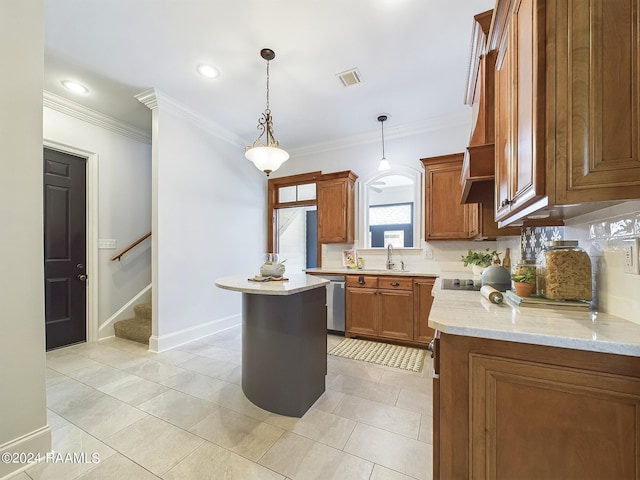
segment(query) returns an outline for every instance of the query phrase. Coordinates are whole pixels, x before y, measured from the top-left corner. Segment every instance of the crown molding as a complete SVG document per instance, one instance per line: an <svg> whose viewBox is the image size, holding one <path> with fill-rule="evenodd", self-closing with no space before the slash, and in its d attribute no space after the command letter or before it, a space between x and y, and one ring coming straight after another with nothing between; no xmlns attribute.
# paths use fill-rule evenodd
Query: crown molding
<svg viewBox="0 0 640 480"><path fill-rule="evenodd" d="M207 118L193 111L183 104L154 88L152 88L134 96L135 98L152 110L158 109L167 110L215 137L236 147L244 149L244 142L239 136Z"/></svg>
<svg viewBox="0 0 640 480"><path fill-rule="evenodd" d="M408 124L391 127L385 127L385 140L391 140L433 132L458 126L467 126L471 127L471 115L468 113L454 113L456 114L443 115ZM381 141L379 132L356 135L335 140L313 144L306 146L288 149L289 153L296 156L305 156L352 148Z"/></svg>
<svg viewBox="0 0 640 480"><path fill-rule="evenodd" d="M131 125L62 97L53 93L43 90L43 106L80 120L130 138L139 142L146 143L151 143L151 135L146 132Z"/></svg>

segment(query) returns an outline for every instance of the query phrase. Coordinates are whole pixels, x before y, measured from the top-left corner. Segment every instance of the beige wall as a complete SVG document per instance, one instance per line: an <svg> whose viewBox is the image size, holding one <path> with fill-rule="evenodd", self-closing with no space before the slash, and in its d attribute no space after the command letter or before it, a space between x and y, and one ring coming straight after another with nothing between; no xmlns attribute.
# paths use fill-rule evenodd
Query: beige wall
<svg viewBox="0 0 640 480"><path fill-rule="evenodd" d="M42 177L42 84L44 53L44 0L6 0L0 3L0 56L3 60L3 73L0 77L0 137L2 141L2 174L0 178L0 222L2 234L2 274L0 278L0 366L0 452L33 452L50 450L51 440L46 418L44 319L43 290ZM18 464L0 463L0 479L23 466Z"/></svg>

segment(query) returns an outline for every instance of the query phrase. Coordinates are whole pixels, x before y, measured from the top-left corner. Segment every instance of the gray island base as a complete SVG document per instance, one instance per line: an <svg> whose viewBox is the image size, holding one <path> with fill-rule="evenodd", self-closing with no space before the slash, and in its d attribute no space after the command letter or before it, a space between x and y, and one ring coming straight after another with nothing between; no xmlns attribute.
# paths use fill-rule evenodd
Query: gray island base
<svg viewBox="0 0 640 480"><path fill-rule="evenodd" d="M242 390L252 403L270 412L291 417L301 417L325 391L325 378L327 370L326 303L326 280L306 275L292 275L287 282L271 282L259 283L249 282L246 277L225 277L216 281L217 287L242 292Z"/></svg>

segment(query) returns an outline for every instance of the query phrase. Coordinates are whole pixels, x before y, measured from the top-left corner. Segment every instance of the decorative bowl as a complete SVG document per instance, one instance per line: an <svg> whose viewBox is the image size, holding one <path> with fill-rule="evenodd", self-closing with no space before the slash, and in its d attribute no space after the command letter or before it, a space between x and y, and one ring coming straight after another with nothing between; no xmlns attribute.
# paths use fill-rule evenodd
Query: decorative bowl
<svg viewBox="0 0 640 480"><path fill-rule="evenodd" d="M283 276L285 270L285 267L283 263L264 263L260 268L260 274L264 277L273 277L278 278Z"/></svg>

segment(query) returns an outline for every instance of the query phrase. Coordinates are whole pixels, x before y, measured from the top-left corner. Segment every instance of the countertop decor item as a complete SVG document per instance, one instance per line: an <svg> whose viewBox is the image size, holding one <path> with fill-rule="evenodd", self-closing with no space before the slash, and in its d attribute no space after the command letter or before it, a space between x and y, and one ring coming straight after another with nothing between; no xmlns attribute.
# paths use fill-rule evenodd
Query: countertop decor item
<svg viewBox="0 0 640 480"><path fill-rule="evenodd" d="M465 267L472 265L474 275L480 276L485 268L491 265L494 258L498 258L498 264L500 264L499 255L500 255L496 250L492 251L488 248L484 251L478 251L468 250L467 254L460 257Z"/></svg>
<svg viewBox="0 0 640 480"><path fill-rule="evenodd" d="M480 291L482 295L486 298L492 303L496 304L500 304L503 302L504 298L501 292L492 287L488 285L484 285L486 286L481 287Z"/></svg>
<svg viewBox="0 0 640 480"><path fill-rule="evenodd" d="M481 276L481 282L483 287L488 285L498 290L503 292L511 288L511 277L509 271L505 268L501 266L499 258L496 253L492 266L485 268Z"/></svg>
<svg viewBox="0 0 640 480"><path fill-rule="evenodd" d="M260 275L263 277L267 277L280 278L284 273L285 269L284 262L287 260L279 261L279 255L275 253L267 253L265 262L260 266Z"/></svg>
<svg viewBox="0 0 640 480"><path fill-rule="evenodd" d="M541 294L547 298L557 300L592 300L592 269L590 257L585 250L578 246L578 242L571 240L552 241L542 254L541 277Z"/></svg>
<svg viewBox="0 0 640 480"><path fill-rule="evenodd" d="M514 267L511 277L516 294L521 297L527 297L535 293L537 282L537 266L531 261L525 261L523 260Z"/></svg>
<svg viewBox="0 0 640 480"><path fill-rule="evenodd" d="M342 260L343 266L344 266L351 269L356 269L357 267L357 260L356 251L354 250L343 250Z"/></svg>

